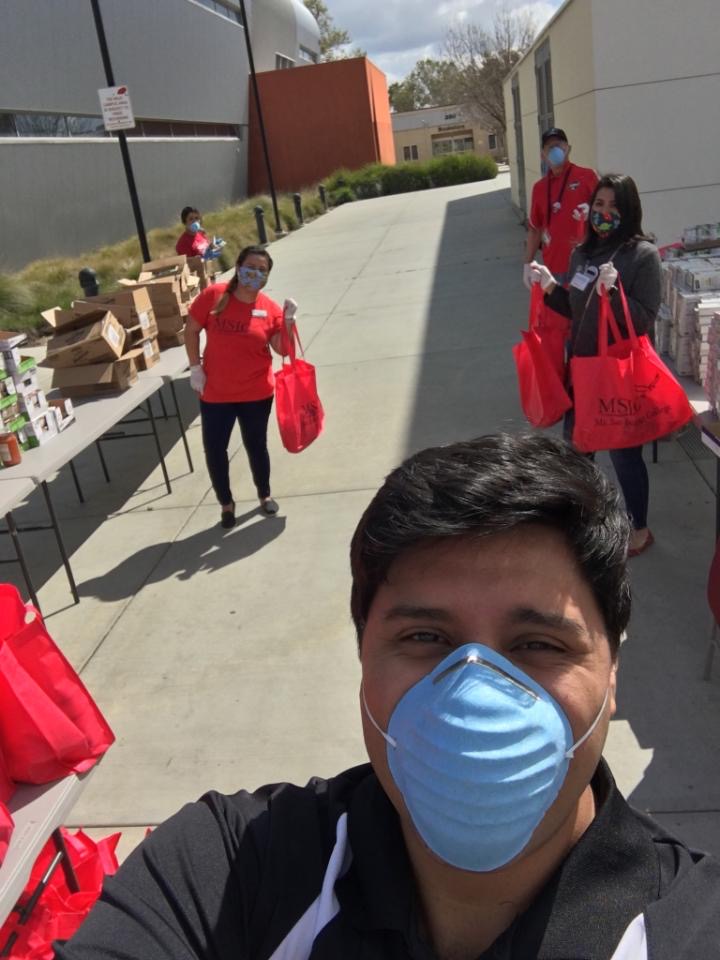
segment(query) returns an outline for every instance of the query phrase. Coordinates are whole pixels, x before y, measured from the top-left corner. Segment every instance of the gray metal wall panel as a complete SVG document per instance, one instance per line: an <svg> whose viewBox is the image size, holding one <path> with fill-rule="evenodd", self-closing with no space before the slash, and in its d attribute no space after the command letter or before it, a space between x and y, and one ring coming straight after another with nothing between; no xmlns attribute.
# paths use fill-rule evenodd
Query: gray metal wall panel
<svg viewBox="0 0 720 960"><path fill-rule="evenodd" d="M0 253L0 270L17 268L34 259L56 255L72 255L135 235L135 227L117 142L109 140L105 142L56 140L36 142L18 140L0 148L0 182L3 188L3 216L12 226L13 246L5 245ZM247 174L246 141L161 141L144 140L132 142L130 147L146 228L176 223L180 235L179 210L188 202L204 209L213 209L244 196Z"/></svg>
<svg viewBox="0 0 720 960"><path fill-rule="evenodd" d="M247 121L247 62L242 27L188 0L100 0L116 83L127 83L136 115L148 118L243 123ZM0 40L0 108L17 112L31 111L99 114L98 89L106 84L89 0L1 0L2 34Z"/></svg>

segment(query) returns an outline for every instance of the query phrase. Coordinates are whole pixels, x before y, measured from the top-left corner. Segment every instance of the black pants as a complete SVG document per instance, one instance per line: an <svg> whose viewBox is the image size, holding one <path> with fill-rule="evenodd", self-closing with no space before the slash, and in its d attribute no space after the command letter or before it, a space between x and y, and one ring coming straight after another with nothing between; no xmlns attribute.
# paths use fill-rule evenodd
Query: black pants
<svg viewBox="0 0 720 960"><path fill-rule="evenodd" d="M267 427L273 401L271 396L263 400L233 403L211 403L200 401L202 433L206 462L212 485L219 503L225 506L233 501L229 480L229 463L227 451L235 420L239 423L243 445L247 454L252 475L259 499L270 497L270 461L267 446Z"/></svg>

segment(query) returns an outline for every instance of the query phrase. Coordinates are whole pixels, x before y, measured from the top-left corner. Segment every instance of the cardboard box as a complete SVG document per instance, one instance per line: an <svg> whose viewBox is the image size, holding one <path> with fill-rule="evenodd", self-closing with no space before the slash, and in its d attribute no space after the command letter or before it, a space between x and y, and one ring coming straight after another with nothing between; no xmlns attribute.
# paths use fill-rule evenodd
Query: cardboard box
<svg viewBox="0 0 720 960"><path fill-rule="evenodd" d="M222 271L218 259L206 260L201 256L187 257L188 267L192 274L198 278L199 284L199 290L204 290L209 285L213 283L216 274Z"/></svg>
<svg viewBox="0 0 720 960"><path fill-rule="evenodd" d="M11 373L3 369L0 369L0 400L8 396L14 395L16 392L14 381Z"/></svg>
<svg viewBox="0 0 720 960"><path fill-rule="evenodd" d="M45 411L29 419L23 429L27 438L28 447L31 448L43 445L58 435L57 418L48 408Z"/></svg>
<svg viewBox="0 0 720 960"><path fill-rule="evenodd" d="M144 325L138 324L137 326L126 328L126 340L125 345L126 353L129 348L138 346L144 342L157 336L158 332L158 327L154 318L149 324Z"/></svg>
<svg viewBox="0 0 720 960"><path fill-rule="evenodd" d="M124 327L129 328L139 325L149 327L154 320L151 299L145 287L122 288L111 294L106 294L85 298L73 302L72 309L78 315L85 315L102 307L109 310L121 323Z"/></svg>
<svg viewBox="0 0 720 960"><path fill-rule="evenodd" d="M53 337L47 344L48 353L43 365L56 368L78 366L116 359L122 355L126 338L125 329L111 312L100 311L97 320L88 326Z"/></svg>
<svg viewBox="0 0 720 960"><path fill-rule="evenodd" d="M21 333L10 331L0 331L0 351L10 350L18 346L26 341L27 337L26 333Z"/></svg>
<svg viewBox="0 0 720 960"><path fill-rule="evenodd" d="M142 356L140 369L149 369L155 365L160 359L160 348L157 336L145 341L140 345L142 352Z"/></svg>
<svg viewBox="0 0 720 960"><path fill-rule="evenodd" d="M169 335L184 330L186 319L181 313L177 312L172 314L159 316L157 320L158 336Z"/></svg>
<svg viewBox="0 0 720 960"><path fill-rule="evenodd" d="M3 354L7 372L10 373L17 389L17 381L28 372L34 372L37 366L37 360L33 357L26 357L19 354L17 348L13 348L13 350L5 352Z"/></svg>
<svg viewBox="0 0 720 960"><path fill-rule="evenodd" d="M55 335L65 334L70 331L80 329L93 323L96 319L95 314L101 314L106 311L96 306L92 311L77 312L73 309L64 309L57 307L41 312L42 317Z"/></svg>
<svg viewBox="0 0 720 960"><path fill-rule="evenodd" d="M19 400L16 395L10 395L0 399L0 424L2 428L1 432L6 432L8 425L18 418L20 414Z"/></svg>
<svg viewBox="0 0 720 960"><path fill-rule="evenodd" d="M39 383L37 373L37 369L34 364L32 368L13 374L13 380L16 392L22 394L36 392L39 388Z"/></svg>
<svg viewBox="0 0 720 960"><path fill-rule="evenodd" d="M190 277L186 255L160 259L144 263L138 278L139 282L162 278L173 277L178 279L183 290L187 287L187 282Z"/></svg>
<svg viewBox="0 0 720 960"><path fill-rule="evenodd" d="M37 416L47 410L48 406L46 397L44 391L38 388L36 391L28 391L24 393L18 393L18 397L19 411L25 413L30 418Z"/></svg>
<svg viewBox="0 0 720 960"><path fill-rule="evenodd" d="M58 431L61 432L75 420L74 411L72 401L68 398L50 400L49 407L55 416L57 424Z"/></svg>
<svg viewBox="0 0 720 960"><path fill-rule="evenodd" d="M184 345L184 330L180 330L174 333L166 334L160 333L158 339L160 349L162 350Z"/></svg>
<svg viewBox="0 0 720 960"><path fill-rule="evenodd" d="M63 397L79 397L121 392L137 381L137 366L132 358L121 358L113 362L55 369L53 376L52 386L60 391Z"/></svg>

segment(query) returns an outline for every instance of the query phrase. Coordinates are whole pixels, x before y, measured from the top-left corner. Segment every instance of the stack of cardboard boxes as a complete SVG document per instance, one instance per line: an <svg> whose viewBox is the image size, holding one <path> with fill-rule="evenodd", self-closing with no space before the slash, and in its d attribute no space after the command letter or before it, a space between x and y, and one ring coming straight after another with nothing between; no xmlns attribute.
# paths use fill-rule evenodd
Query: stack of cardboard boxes
<svg viewBox="0 0 720 960"><path fill-rule="evenodd" d="M199 290L200 280L189 272L186 257L180 256L145 263L137 281L121 280L120 285L126 291L144 290L149 297L157 325L160 350L184 344L184 328L190 302Z"/></svg>
<svg viewBox="0 0 720 960"><path fill-rule="evenodd" d="M39 385L36 360L32 357L24 356L20 348L27 338L24 334L12 332L0 332L0 434L5 438L14 436L20 449L25 450L42 445L52 439L73 421L74 417L71 401L67 400L48 401L44 392Z"/></svg>

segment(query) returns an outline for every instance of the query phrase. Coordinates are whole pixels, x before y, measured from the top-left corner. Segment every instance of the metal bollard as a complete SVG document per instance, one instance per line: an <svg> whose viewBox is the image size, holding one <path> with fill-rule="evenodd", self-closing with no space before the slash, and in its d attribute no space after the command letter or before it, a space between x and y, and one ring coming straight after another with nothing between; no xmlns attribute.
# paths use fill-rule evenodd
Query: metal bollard
<svg viewBox="0 0 720 960"><path fill-rule="evenodd" d="M300 193L293 193L293 201L296 215L301 226L304 222L302 207L302 199Z"/></svg>
<svg viewBox="0 0 720 960"><path fill-rule="evenodd" d="M318 188L319 195L325 211L326 213L328 209L327 192L325 186L321 183Z"/></svg>
<svg viewBox="0 0 720 960"><path fill-rule="evenodd" d="M265 221L264 208L258 204L254 209L259 241L261 245L268 245L268 239Z"/></svg>
<svg viewBox="0 0 720 960"><path fill-rule="evenodd" d="M83 267L78 274L78 280L85 296L90 297L97 296L99 292L96 273L91 267Z"/></svg>

